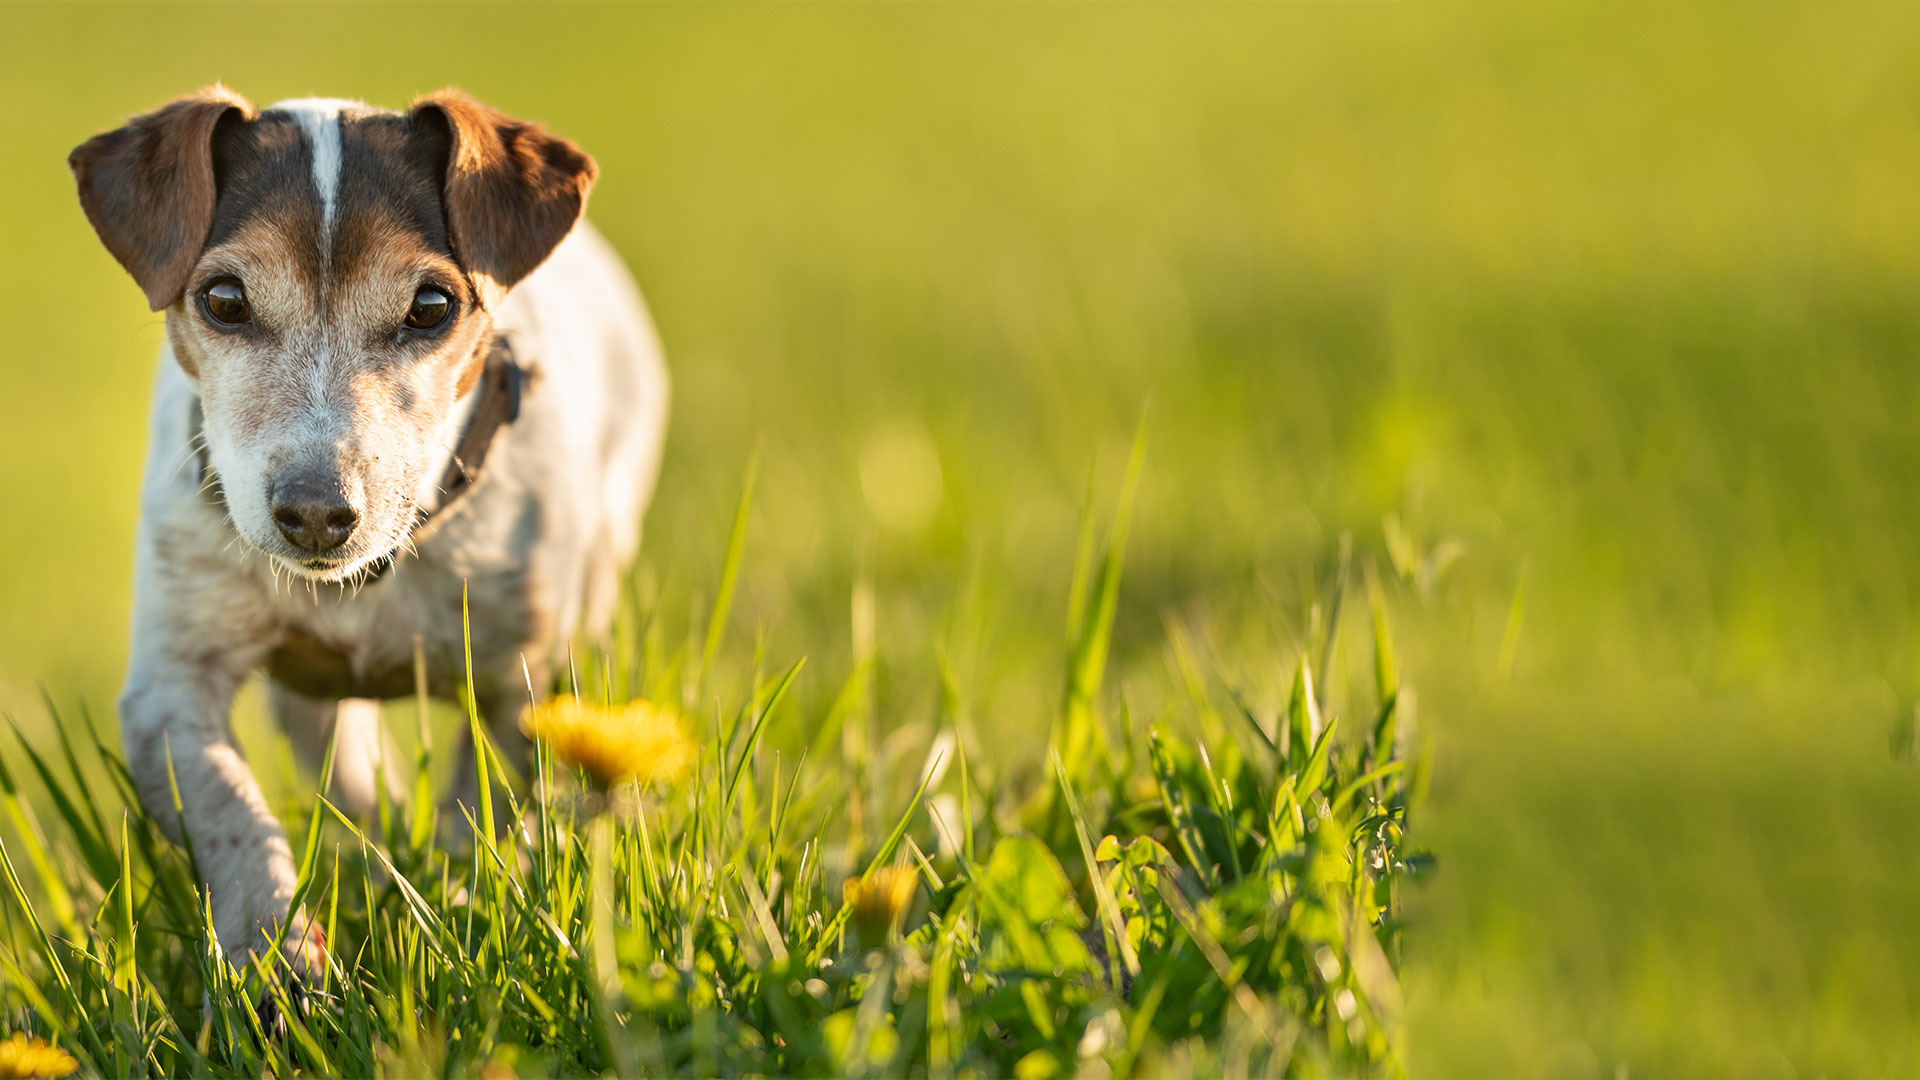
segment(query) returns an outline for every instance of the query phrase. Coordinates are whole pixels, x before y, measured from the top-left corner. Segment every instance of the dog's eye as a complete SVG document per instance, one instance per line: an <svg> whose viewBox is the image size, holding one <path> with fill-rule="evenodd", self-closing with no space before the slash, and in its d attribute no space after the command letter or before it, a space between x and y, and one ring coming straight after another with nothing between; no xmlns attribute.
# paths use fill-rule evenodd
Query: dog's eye
<svg viewBox="0 0 1920 1080"><path fill-rule="evenodd" d="M452 307L450 298L438 288L428 286L422 288L415 294L405 320L406 326L419 330L430 330L440 326L446 319Z"/></svg>
<svg viewBox="0 0 1920 1080"><path fill-rule="evenodd" d="M244 288L240 281L231 277L214 280L202 293L202 307L211 321L223 327L236 327L250 321L251 314Z"/></svg>

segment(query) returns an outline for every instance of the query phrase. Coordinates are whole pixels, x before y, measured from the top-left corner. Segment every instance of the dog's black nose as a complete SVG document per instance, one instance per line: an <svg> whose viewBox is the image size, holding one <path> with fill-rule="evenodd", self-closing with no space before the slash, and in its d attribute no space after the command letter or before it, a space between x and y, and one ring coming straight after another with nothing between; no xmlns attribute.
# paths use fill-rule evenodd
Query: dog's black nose
<svg viewBox="0 0 1920 1080"><path fill-rule="evenodd" d="M275 482L271 492L271 515L280 532L295 546L316 554L335 548L346 542L359 522L358 514L349 503L339 485L310 478L294 478Z"/></svg>

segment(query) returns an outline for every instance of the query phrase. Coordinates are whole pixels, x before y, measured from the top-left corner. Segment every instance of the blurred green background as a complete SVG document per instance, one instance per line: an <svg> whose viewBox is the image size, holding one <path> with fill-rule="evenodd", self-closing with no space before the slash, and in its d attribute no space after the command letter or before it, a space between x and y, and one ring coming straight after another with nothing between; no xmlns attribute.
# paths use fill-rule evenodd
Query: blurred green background
<svg viewBox="0 0 1920 1080"><path fill-rule="evenodd" d="M1920 771L1906 759L1920 688L1914 487L1920 445L1920 7L1391 4L1163 6L0 6L0 92L11 105L0 187L0 707L43 724L35 684L109 715L120 677L147 394L162 325L91 235L73 199L64 154L90 133L217 78L262 104L311 92L394 106L447 83L577 138L603 165L591 214L627 256L655 308L677 381L672 440L645 547L647 589L693 609L714 579L745 461L757 449L762 480L737 615L779 663L805 652L813 703L844 678L856 582L871 583L880 645L880 717L923 733L940 705L939 658L1008 769L1034 769L1059 689L1067 583L1087 484L1106 507L1144 404L1150 444L1109 683L1139 713L1173 708L1163 619L1194 627L1219 675L1271 710L1340 546L1408 572L1393 591L1406 667L1439 768L1420 829L1440 868L1416 895L1408 971L1411 1062L1424 1075L1910 1075L1920 1070Z"/></svg>

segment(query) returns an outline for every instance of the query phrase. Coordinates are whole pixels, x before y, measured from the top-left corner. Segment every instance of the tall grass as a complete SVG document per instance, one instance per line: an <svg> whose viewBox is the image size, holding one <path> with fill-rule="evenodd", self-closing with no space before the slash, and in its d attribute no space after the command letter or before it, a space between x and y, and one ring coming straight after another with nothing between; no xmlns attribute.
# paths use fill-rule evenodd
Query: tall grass
<svg viewBox="0 0 1920 1080"><path fill-rule="evenodd" d="M1395 1073L1401 1069L1400 887L1416 858L1406 844L1409 804L1424 771L1407 735L1383 589L1369 576L1376 705L1370 716L1328 716L1314 688L1337 629L1330 621L1317 655L1279 658L1297 670L1284 716L1259 717L1205 672L1185 631L1170 623L1167 677L1187 695L1187 708L1146 721L1101 687L1140 452L1138 443L1106 544L1082 544L1061 701L1047 764L1026 783L981 775L974 730L957 719L905 754L920 761L864 828L849 812L848 789L864 787L856 741L840 738L867 673L858 662L826 716L805 717L787 696L799 659L716 689L707 680L726 633L725 583L703 635L666 650L661 611L629 608L613 646L582 655L566 680L587 697L631 694L684 709L703 733L697 768L683 783L599 794L543 750L524 779L493 751L468 703L483 776L478 806L445 821L420 793L356 823L318 797L294 822L301 902L325 932L331 955L318 978L298 979L279 961L230 967L211 945L210 907L188 851L168 845L139 804L121 759L84 718L57 718L55 759L22 736L11 759L27 763L58 813L36 822L10 769L0 769L17 843L0 845L9 894L0 946L0 987L10 1023L58 1042L95 1073L118 1075L468 1075L502 1066L529 1074L1070 1075L1101 1067L1115 1073ZM737 577L750 499L742 497L722 581ZM434 752L423 739L410 791L426 792ZM92 759L113 781L106 791L87 782ZM776 731L799 757L764 749Z"/></svg>

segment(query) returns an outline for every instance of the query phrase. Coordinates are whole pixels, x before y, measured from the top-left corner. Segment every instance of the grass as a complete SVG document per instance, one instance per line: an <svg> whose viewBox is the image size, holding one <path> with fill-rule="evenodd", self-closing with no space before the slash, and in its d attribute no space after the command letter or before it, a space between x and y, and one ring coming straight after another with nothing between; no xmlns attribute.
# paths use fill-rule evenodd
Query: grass
<svg viewBox="0 0 1920 1080"><path fill-rule="evenodd" d="M541 747L531 786L486 748L479 806L438 822L431 798L381 806L375 822L353 822L321 798L293 837L301 858L296 898L323 928L332 954L319 979L299 980L277 959L234 970L209 946L212 909L186 851L169 846L139 804L121 761L96 735L83 756L113 779L120 805L93 785L63 723L58 767L22 735L18 746L58 810L43 828L29 816L9 771L4 800L20 831L0 852L10 894L0 961L13 1027L49 1037L99 1075L470 1075L501 1067L543 1075L1070 1075L1101 1066L1117 1074L1402 1072L1401 891L1422 857L1408 844L1409 810L1428 767L1405 726L1384 591L1369 575L1375 706L1356 718L1327 714L1314 687L1338 628L1331 615L1320 653L1299 656L1285 714L1259 717L1179 646L1189 704L1152 722L1110 708L1103 686L1141 444L1137 442L1117 516L1094 570L1083 545L1066 676L1046 771L1024 784L976 770L978 733L956 715L924 741L891 743L898 781L849 809L846 786L866 772L841 733L873 723L860 659L827 715L805 716L786 697L800 662L703 693L727 623L724 583L703 638L667 631L653 608L626 612L627 646L582 655L572 692L673 703L700 722L698 767L683 781L602 791ZM748 521L750 479L722 577L735 579ZM416 752L414 786L430 781L432 748Z"/></svg>
<svg viewBox="0 0 1920 1080"><path fill-rule="evenodd" d="M448 82L580 139L604 166L590 212L634 268L660 323L675 381L673 421L621 653L653 636L697 684L746 461L758 455L752 518L696 716L736 718L748 691L805 656L756 753L778 755L781 783L838 797L837 837L870 850L903 814L940 734L963 731L978 854L1056 783L1048 758L1143 401L1151 428L1093 711L1139 777L1145 727L1204 733L1190 672L1234 739L1242 701L1277 734L1304 654L1322 706L1355 738L1374 716L1367 563L1390 610L1405 712L1435 749L1415 837L1440 860L1401 894L1402 1059L1413 1075L1915 1075L1920 1060L1920 887L1905 823L1920 817L1911 737L1920 688L1919 500L1918 368L1920 7L1890 3L1546 6L1483 0L1461 4L299 6L0 6L0 89L17 109L0 167L0 640L0 705L66 775L40 682L58 703L93 791L107 792L82 717L113 747L147 396L160 327L76 211L63 156L98 127L216 77L261 102L321 92L393 105ZM264 787L299 836L314 806L250 690L234 722ZM33 767L9 745L25 825L0 812L0 836L34 883L25 834L65 826ZM105 804L99 850L49 849L53 870L78 882L118 856L118 815ZM1116 811L1061 744L1096 850ZM429 716L435 791L463 715ZM1085 862L1072 832L1048 845L1076 880ZM1319 666L1337 583L1346 580L1330 664ZM394 703L389 723L413 751L414 709ZM926 805L960 815L952 775Z"/></svg>

